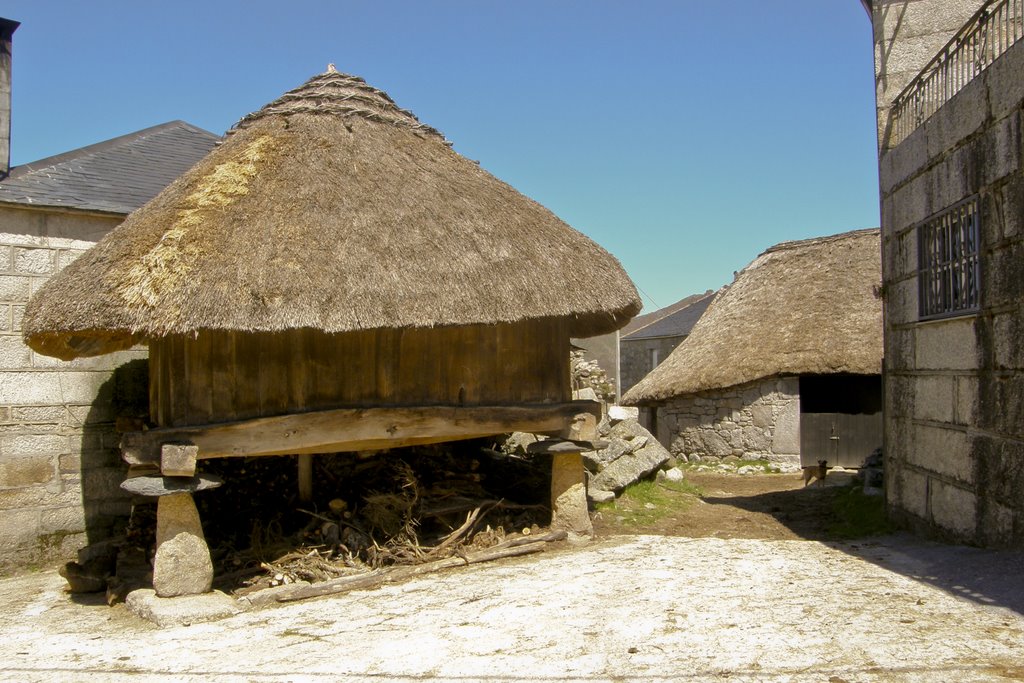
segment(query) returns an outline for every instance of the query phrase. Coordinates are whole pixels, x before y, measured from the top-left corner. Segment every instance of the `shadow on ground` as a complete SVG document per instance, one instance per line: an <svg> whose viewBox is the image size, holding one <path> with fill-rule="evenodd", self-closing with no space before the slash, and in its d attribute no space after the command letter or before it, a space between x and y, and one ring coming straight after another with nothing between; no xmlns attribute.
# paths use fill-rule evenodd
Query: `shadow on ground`
<svg viewBox="0 0 1024 683"><path fill-rule="evenodd" d="M717 507L710 512L721 519L722 529L710 535L727 538L734 537L764 538L768 540L787 540L804 539L826 541L832 538L828 531L833 503L837 496L838 489L827 487L810 487L803 489L780 490L750 495L720 495L713 492L706 493L702 498L703 503ZM740 514L725 514L725 510L730 508ZM775 524L779 529L772 529Z"/></svg>
<svg viewBox="0 0 1024 683"><path fill-rule="evenodd" d="M1002 607L1024 616L1024 551L990 550L958 545L950 545L926 541L905 532L886 536L839 544L838 547L886 569L940 588L957 597L989 607Z"/></svg>
<svg viewBox="0 0 1024 683"><path fill-rule="evenodd" d="M992 550L934 542L902 532L856 539L839 539L830 529L836 520L834 502L849 489L850 477L829 479L828 486L797 487L747 495L707 492L701 500L714 507L711 511L721 525L716 532L705 534L723 537L754 537L736 534L736 520L748 520L747 529L756 532L758 525L767 539L795 538L820 541L886 569L939 588L955 596L981 605L1004 608L1024 616L1024 551ZM768 523L750 524L759 516L769 518L781 528L773 531Z"/></svg>

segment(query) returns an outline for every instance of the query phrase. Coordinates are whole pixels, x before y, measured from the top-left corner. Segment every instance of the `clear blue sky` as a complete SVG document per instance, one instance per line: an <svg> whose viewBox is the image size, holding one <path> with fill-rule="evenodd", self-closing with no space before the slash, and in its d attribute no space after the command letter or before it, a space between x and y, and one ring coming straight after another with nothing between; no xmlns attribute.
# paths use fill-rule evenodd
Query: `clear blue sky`
<svg viewBox="0 0 1024 683"><path fill-rule="evenodd" d="M647 311L730 281L733 274L771 244L879 225L871 32L868 17L859 0L516 0L394 0L390 2L269 1L3 0L0 15L23 23L14 37L12 156L16 165L177 118L221 134L238 119L335 63L339 70L361 76L452 139L456 150L544 205L617 256L642 291Z"/></svg>

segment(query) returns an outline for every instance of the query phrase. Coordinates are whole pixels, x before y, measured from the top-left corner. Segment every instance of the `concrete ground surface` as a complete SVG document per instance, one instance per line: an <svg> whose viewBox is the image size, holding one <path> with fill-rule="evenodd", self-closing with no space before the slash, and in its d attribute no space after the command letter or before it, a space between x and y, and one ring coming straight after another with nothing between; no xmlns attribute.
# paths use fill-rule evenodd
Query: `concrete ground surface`
<svg viewBox="0 0 1024 683"><path fill-rule="evenodd" d="M951 681L1024 681L1024 555L936 545L898 534L872 542L836 544L815 541L623 536L517 559L467 567L380 588L249 612L215 622L160 629L119 607L74 602L63 591L63 580L51 571L0 580L0 681L478 681L496 683L516 681Z"/></svg>

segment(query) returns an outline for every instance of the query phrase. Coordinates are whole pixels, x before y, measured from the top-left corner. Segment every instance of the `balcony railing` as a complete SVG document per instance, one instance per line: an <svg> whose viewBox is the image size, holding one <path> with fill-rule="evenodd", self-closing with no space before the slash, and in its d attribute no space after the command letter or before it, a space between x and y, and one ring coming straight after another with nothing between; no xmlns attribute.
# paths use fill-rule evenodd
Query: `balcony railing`
<svg viewBox="0 0 1024 683"><path fill-rule="evenodd" d="M892 105L889 147L897 145L973 79L1024 36L1024 0L989 0L975 14L922 70L920 74L897 96Z"/></svg>

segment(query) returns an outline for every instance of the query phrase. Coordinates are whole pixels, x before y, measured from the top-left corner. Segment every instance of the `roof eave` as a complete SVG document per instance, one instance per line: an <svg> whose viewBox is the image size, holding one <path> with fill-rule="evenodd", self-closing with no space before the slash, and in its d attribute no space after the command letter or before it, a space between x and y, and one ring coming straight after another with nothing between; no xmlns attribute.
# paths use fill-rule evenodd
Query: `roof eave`
<svg viewBox="0 0 1024 683"><path fill-rule="evenodd" d="M104 210L93 208L85 208L61 205L12 201L0 198L0 208L9 208L30 211L37 211L49 213L57 213L108 218L118 218L122 219L130 213L130 211Z"/></svg>

